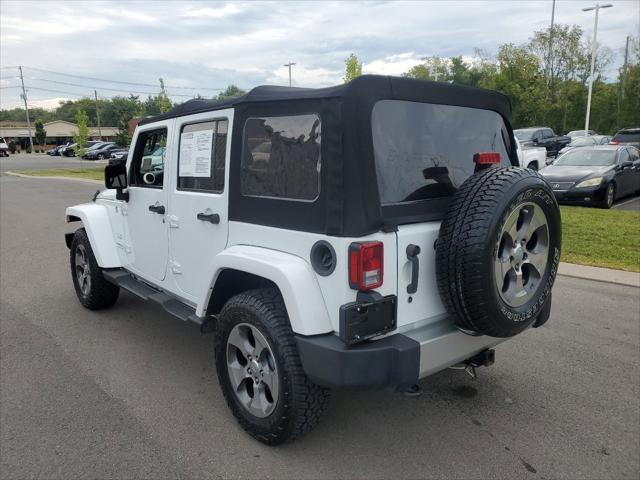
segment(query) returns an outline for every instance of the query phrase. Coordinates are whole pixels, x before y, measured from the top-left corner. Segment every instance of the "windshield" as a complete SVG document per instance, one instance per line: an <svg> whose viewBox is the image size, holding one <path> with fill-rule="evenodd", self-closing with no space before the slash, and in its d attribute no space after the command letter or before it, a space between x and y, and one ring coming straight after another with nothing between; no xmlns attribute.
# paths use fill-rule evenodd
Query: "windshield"
<svg viewBox="0 0 640 480"><path fill-rule="evenodd" d="M582 136L584 137L574 137L570 143L570 145L574 147L592 145L596 143L594 139L591 137L586 137Z"/></svg>
<svg viewBox="0 0 640 480"><path fill-rule="evenodd" d="M636 132L620 132L616 134L613 138L614 143L615 142L640 142L640 131Z"/></svg>
<svg viewBox="0 0 640 480"><path fill-rule="evenodd" d="M375 104L372 114L372 131L378 188L382 205L451 196L467 178L473 174L475 167L472 156L479 152L499 152L502 165L510 165L509 150L510 137L502 117L494 111L465 107L432 104L395 100L381 100Z"/></svg>
<svg viewBox="0 0 640 480"><path fill-rule="evenodd" d="M579 150L573 150L560 157L554 164L558 166L606 166L613 165L615 161L616 150L605 150L581 149Z"/></svg>
<svg viewBox="0 0 640 480"><path fill-rule="evenodd" d="M526 129L528 130L516 130L515 129L514 134L518 140L523 141L529 141L531 140L533 135L536 130L531 129L531 130Z"/></svg>

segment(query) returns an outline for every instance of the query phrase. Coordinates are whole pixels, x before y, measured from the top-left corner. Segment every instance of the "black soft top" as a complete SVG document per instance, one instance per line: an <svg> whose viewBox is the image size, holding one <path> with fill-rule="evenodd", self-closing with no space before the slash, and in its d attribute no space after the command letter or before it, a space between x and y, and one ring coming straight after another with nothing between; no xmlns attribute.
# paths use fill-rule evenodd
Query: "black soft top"
<svg viewBox="0 0 640 480"><path fill-rule="evenodd" d="M388 76L364 75L347 84L318 89L271 86L256 87L243 96L221 101L202 99L191 100L175 107L167 113L141 121L140 125L150 124L157 121L234 107L229 184L229 220L339 236L359 236L382 230L393 229L397 224L443 219L450 198L443 198L413 203L392 208L381 205L376 176L371 124L372 110L379 100L399 100L475 108L494 111L502 116L511 140L510 159L512 164L517 164L516 151L510 124L511 106L508 97L494 91L440 82L435 82ZM245 196L240 194L240 179L244 125L248 118L304 114L318 114L322 124L320 196L313 202L288 201L284 199Z"/></svg>
<svg viewBox="0 0 640 480"><path fill-rule="evenodd" d="M139 123L142 125L160 120L168 119L198 113L223 109L251 103L294 101L301 101L317 99L345 98L356 99L361 101L385 99L401 99L422 102L468 106L496 111L506 118L510 118L511 106L508 97L495 91L459 85L400 77L372 75L362 75L349 83L325 88L303 88L265 85L256 87L240 97L223 100L197 99L189 100L160 115L144 119Z"/></svg>

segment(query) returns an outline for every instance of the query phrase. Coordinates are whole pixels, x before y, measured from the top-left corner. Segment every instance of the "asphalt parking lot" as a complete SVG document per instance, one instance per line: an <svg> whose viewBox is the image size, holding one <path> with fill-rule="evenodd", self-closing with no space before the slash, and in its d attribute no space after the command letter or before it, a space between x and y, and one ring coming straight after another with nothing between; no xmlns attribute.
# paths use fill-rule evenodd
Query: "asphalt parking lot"
<svg viewBox="0 0 640 480"><path fill-rule="evenodd" d="M461 371L445 370L421 382L425 393L416 399L388 392L337 392L320 427L297 443L271 449L248 438L229 413L215 378L211 336L202 336L195 325L179 322L160 310L124 293L112 310L88 312L76 300L71 282L63 234L75 227L64 223L64 206L90 200L96 186L72 181L0 177L0 478L255 478L639 478L640 472L640 293L639 289L564 277L556 283L551 321L541 329L529 331L497 347L497 363L474 381Z"/></svg>

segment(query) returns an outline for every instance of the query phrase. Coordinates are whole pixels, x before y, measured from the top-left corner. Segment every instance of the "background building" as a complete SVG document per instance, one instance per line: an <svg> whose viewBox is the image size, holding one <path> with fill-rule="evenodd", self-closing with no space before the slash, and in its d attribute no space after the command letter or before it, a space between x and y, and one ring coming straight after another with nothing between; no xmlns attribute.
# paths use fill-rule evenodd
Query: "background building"
<svg viewBox="0 0 640 480"><path fill-rule="evenodd" d="M78 128L76 124L62 120L56 120L43 124L47 135L45 144L48 146L61 145L73 140L73 136L78 134ZM24 150L29 144L29 135L26 122L2 121L0 124L0 137L4 137L7 142L13 141L20 145ZM118 132L118 127L101 127L99 132L97 127L89 127L89 140L99 140L112 141ZM31 133L35 143L35 127L32 122L31 129Z"/></svg>

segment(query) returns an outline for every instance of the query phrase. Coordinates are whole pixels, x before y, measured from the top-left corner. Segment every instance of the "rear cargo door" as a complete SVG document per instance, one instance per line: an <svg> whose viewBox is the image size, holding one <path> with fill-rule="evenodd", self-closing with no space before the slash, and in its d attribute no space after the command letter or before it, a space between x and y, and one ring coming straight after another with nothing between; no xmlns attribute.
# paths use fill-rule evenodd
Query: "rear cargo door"
<svg viewBox="0 0 640 480"><path fill-rule="evenodd" d="M447 314L438 294L435 267L435 247L441 220L446 213L449 201L465 180L475 172L474 154L482 152L498 152L503 166L517 164L517 154L512 147L511 136L501 115L492 110L450 105L443 105L395 100L381 100L374 106L372 114L372 133L378 188L384 220L388 227L395 227L397 234L398 326L420 321L435 322Z"/></svg>
<svg viewBox="0 0 640 480"><path fill-rule="evenodd" d="M425 320L432 322L441 318L447 313L439 297L435 272L435 251L434 247L438 234L440 222L427 222L400 226L397 233L398 253L398 326Z"/></svg>

